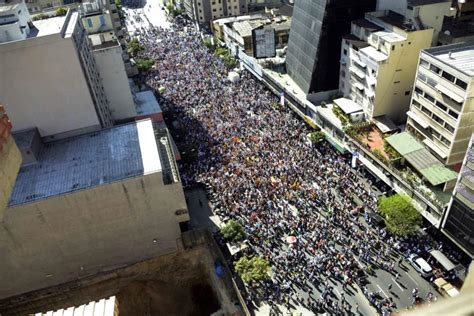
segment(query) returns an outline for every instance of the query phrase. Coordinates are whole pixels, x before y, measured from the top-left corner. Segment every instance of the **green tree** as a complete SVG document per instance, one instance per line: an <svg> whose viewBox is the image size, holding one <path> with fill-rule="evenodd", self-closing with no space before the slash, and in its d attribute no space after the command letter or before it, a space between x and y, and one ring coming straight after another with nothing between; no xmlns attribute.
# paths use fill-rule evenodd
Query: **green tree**
<svg viewBox="0 0 474 316"><path fill-rule="evenodd" d="M141 45L137 38L134 38L128 42L127 49L128 53L132 55L134 57L136 57L138 53L144 50L144 46Z"/></svg>
<svg viewBox="0 0 474 316"><path fill-rule="evenodd" d="M225 239L226 239L231 242L238 242L242 241L247 237L243 228L238 222L234 220L230 220L221 230L221 232Z"/></svg>
<svg viewBox="0 0 474 316"><path fill-rule="evenodd" d="M270 266L268 262L264 258L257 256L242 256L235 264L235 269L240 276L244 282L249 283L254 282L258 282L269 279Z"/></svg>
<svg viewBox="0 0 474 316"><path fill-rule="evenodd" d="M416 210L412 203L411 198L406 195L401 194L397 194L389 197L382 197L379 201L378 206L381 213L384 217L387 228L394 234L400 236L405 236L415 231L422 222L421 214Z"/></svg>
<svg viewBox="0 0 474 316"><path fill-rule="evenodd" d="M324 132L320 131L318 131L310 134L310 138L311 142L316 143L320 143L325 140L325 136Z"/></svg>
<svg viewBox="0 0 474 316"><path fill-rule="evenodd" d="M66 14L68 10L66 7L60 7L58 8L57 8L55 12L56 16L62 16L66 15Z"/></svg>
<svg viewBox="0 0 474 316"><path fill-rule="evenodd" d="M141 73L149 71L151 69L155 62L153 59L137 59L136 61L136 65L138 69Z"/></svg>

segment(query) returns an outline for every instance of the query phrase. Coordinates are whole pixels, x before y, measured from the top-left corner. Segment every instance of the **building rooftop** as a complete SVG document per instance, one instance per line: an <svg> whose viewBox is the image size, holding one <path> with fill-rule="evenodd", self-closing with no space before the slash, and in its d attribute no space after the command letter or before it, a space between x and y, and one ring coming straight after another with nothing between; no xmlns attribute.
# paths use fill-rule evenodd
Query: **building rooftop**
<svg viewBox="0 0 474 316"><path fill-rule="evenodd" d="M115 296L113 296L106 299L102 299L98 301L93 301L87 304L82 305L53 311L49 311L46 313L37 313L33 315L35 316L82 316L86 315L91 316L112 316L117 315L116 311L117 303Z"/></svg>
<svg viewBox="0 0 474 316"><path fill-rule="evenodd" d="M455 172L447 168L440 162L417 140L412 136L406 132L402 132L388 137L386 139L389 144L406 159L409 164L434 186L456 179L458 174Z"/></svg>
<svg viewBox="0 0 474 316"><path fill-rule="evenodd" d="M336 99L333 101L345 114L350 114L363 111L363 108L359 105L353 101L347 98L338 98L340 99Z"/></svg>
<svg viewBox="0 0 474 316"><path fill-rule="evenodd" d="M22 1L20 0L9 0L4 2L0 1L0 12L6 12L10 11L15 10L17 6L19 6Z"/></svg>
<svg viewBox="0 0 474 316"><path fill-rule="evenodd" d="M404 31L412 31L416 30L413 24L408 21L404 16L400 14L390 10L380 11L366 13L366 19L371 20L377 19L385 23L398 28Z"/></svg>
<svg viewBox="0 0 474 316"><path fill-rule="evenodd" d="M413 7L419 6L430 5L439 3L452 2L451 0L408 0L407 3L408 6L415 6Z"/></svg>
<svg viewBox="0 0 474 316"><path fill-rule="evenodd" d="M455 44L431 48L422 51L426 53L448 65L470 76L474 76L474 42L467 42L465 43Z"/></svg>
<svg viewBox="0 0 474 316"><path fill-rule="evenodd" d="M151 120L144 120L78 136L45 144L37 157L37 164L21 167L10 199L9 206L31 202L53 196L72 192L150 173L161 172L162 168Z"/></svg>
<svg viewBox="0 0 474 316"><path fill-rule="evenodd" d="M375 48L371 46L370 46L360 49L360 53L361 52L372 59L378 62L380 62L384 61L388 59L388 56L385 54L379 51Z"/></svg>
<svg viewBox="0 0 474 316"><path fill-rule="evenodd" d="M92 34L88 36L91 41L92 46L93 50L97 50L104 49L112 47L120 46L120 44L117 39L114 33L115 32L106 32L102 33Z"/></svg>
<svg viewBox="0 0 474 316"><path fill-rule="evenodd" d="M137 115L141 116L142 115L147 115L155 113L159 113L163 111L162 110L155 96L151 90L147 90L147 91L138 92L134 95L134 99L136 108Z"/></svg>
<svg viewBox="0 0 474 316"><path fill-rule="evenodd" d="M50 35L60 33L66 20L66 16L56 16L58 17L53 17L35 21L33 21L33 25L35 26L36 30L33 28L30 33L29 38L34 37L38 37Z"/></svg>
<svg viewBox="0 0 474 316"><path fill-rule="evenodd" d="M352 23L365 29L374 32L383 30L383 28L378 25L373 23L369 21L364 18L360 18L362 19L359 19L352 21Z"/></svg>

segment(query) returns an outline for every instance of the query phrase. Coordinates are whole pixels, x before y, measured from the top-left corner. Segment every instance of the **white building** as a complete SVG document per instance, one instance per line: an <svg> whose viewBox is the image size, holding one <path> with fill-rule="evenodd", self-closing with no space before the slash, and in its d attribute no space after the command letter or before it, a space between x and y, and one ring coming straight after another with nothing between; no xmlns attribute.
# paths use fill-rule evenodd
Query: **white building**
<svg viewBox="0 0 474 316"><path fill-rule="evenodd" d="M248 12L247 4L247 0L183 0L183 5L186 13L191 19L195 20L200 23L208 23L213 20L217 18L229 16L235 16L244 14Z"/></svg>
<svg viewBox="0 0 474 316"><path fill-rule="evenodd" d="M31 23L30 18L28 11L24 2L19 0L13 0L9 1L1 0L0 3L0 43L19 40L25 40L30 33L30 27Z"/></svg>
<svg viewBox="0 0 474 316"><path fill-rule="evenodd" d="M0 98L4 104L7 104L11 120L15 122L14 130L19 130L37 127L41 136L51 140L70 136L112 125L113 121L109 106L87 35L77 12L69 11L65 16L50 18L33 22L29 21L30 27L29 35L25 30L22 37L0 42ZM0 9L6 6L0 4Z"/></svg>
<svg viewBox="0 0 474 316"><path fill-rule="evenodd" d="M339 89L344 96L351 99L363 108L367 120L384 116L397 123L404 123L406 119L406 113L409 108L412 87L415 76L419 51L424 48L430 47L434 29L419 28L399 14L392 11L382 11L378 12L366 13L365 19L352 21L351 34L343 37L341 48L341 61Z"/></svg>
<svg viewBox="0 0 474 316"><path fill-rule="evenodd" d="M462 43L423 50L420 55L417 73L410 110L408 116L407 129L420 139L437 158L446 165L452 166L459 165L463 160L471 135L474 130L474 43Z"/></svg>
<svg viewBox="0 0 474 316"><path fill-rule="evenodd" d="M107 32L89 35L92 47L92 53L96 62L98 72L102 80L105 94L109 102L109 106L112 117L114 121L119 121L131 118L137 115L123 59L124 53L121 46L113 32Z"/></svg>

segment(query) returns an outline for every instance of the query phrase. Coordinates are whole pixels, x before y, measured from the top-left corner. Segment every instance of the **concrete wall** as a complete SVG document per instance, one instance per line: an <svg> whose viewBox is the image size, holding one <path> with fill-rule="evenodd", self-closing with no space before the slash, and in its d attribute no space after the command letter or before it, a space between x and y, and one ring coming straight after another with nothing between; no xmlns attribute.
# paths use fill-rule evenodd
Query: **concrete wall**
<svg viewBox="0 0 474 316"><path fill-rule="evenodd" d="M416 73L419 53L422 49L430 47L433 33L433 28L425 30L407 33L408 35L407 40L391 44L395 48L387 47L387 51L389 51L389 59L380 65L377 76L377 82L375 94L373 117L386 115L396 123L402 123L406 122L406 112L409 110L412 91Z"/></svg>
<svg viewBox="0 0 474 316"><path fill-rule="evenodd" d="M3 145L3 147L0 151L0 222L3 217L4 211L8 203L21 163L21 156L20 152L13 139L12 136L8 136L6 141ZM0 249L0 255L4 256L3 255Z"/></svg>
<svg viewBox="0 0 474 316"><path fill-rule="evenodd" d="M14 124L14 130L21 130L37 126L41 136L46 136L100 125L94 105L72 38L63 38L58 34L19 41L0 44L0 98L4 104L8 105L9 116Z"/></svg>
<svg viewBox="0 0 474 316"><path fill-rule="evenodd" d="M128 79L122 57L122 47L117 42L117 46L92 51L96 61L97 69L101 78L105 93L106 96L109 102L109 107L113 120L119 120L134 117L136 113L132 95L130 89Z"/></svg>
<svg viewBox="0 0 474 316"><path fill-rule="evenodd" d="M180 235L179 222L190 220L188 214L174 215L177 210L187 208L180 182L164 186L161 173L154 173L141 177L137 177L76 192L13 207L6 210L4 218L0 225L0 278L2 285L0 289L0 298L3 298L75 280L177 250Z"/></svg>

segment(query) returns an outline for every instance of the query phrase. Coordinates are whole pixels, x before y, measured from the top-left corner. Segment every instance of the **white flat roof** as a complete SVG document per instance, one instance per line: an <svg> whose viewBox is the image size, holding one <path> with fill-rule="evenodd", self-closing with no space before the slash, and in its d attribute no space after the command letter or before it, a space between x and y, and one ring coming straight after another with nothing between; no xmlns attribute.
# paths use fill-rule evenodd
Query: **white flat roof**
<svg viewBox="0 0 474 316"><path fill-rule="evenodd" d="M60 33L61 29L65 22L66 18L66 16L60 16L58 17L53 17L41 20L33 21L33 25L38 29L38 33L34 35L36 36L34 37L38 37L45 36Z"/></svg>
<svg viewBox="0 0 474 316"><path fill-rule="evenodd" d="M161 171L162 169L161 163L159 155L152 123L153 122L149 119L146 120L138 121L137 126L138 137L142 159L143 165L143 173L147 174Z"/></svg>
<svg viewBox="0 0 474 316"><path fill-rule="evenodd" d="M380 31L373 33L373 34L377 35L384 40L391 43L402 41L404 41L406 38L394 32L388 31Z"/></svg>
<svg viewBox="0 0 474 316"><path fill-rule="evenodd" d="M450 66L470 76L474 76L474 43L467 42L465 43L461 43L431 48L421 51L428 54Z"/></svg>
<svg viewBox="0 0 474 316"><path fill-rule="evenodd" d="M384 61L388 59L388 56L371 46L369 46L358 50L361 52L378 62Z"/></svg>
<svg viewBox="0 0 474 316"><path fill-rule="evenodd" d="M359 105L353 101L349 99L345 98L338 98L340 99L336 99L333 101L341 110L347 114L356 113L354 112L359 112L363 111L363 108Z"/></svg>

